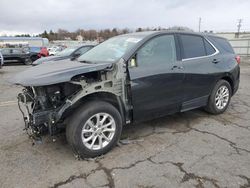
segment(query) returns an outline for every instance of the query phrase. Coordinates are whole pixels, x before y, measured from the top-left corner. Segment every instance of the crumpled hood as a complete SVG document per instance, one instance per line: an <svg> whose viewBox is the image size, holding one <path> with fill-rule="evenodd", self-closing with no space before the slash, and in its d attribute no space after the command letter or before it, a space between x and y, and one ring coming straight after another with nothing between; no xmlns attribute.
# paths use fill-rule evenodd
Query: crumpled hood
<svg viewBox="0 0 250 188"><path fill-rule="evenodd" d="M112 63L100 63L96 64L82 63L77 61L63 60L62 61L58 61L42 64L38 66L32 67L18 74L12 79L11 78L10 82L18 85L27 86L40 86L49 85L70 81L72 77L81 74L105 69L112 66Z"/></svg>
<svg viewBox="0 0 250 188"><path fill-rule="evenodd" d="M57 61L61 60L68 59L71 57L69 56L50 56L46 57L42 57L33 62L32 65L37 65L48 62L53 61Z"/></svg>

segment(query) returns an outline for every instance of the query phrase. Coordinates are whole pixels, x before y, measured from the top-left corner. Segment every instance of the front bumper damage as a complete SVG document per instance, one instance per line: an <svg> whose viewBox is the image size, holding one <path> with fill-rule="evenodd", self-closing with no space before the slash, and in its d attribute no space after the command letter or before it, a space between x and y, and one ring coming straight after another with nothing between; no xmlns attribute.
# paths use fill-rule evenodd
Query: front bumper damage
<svg viewBox="0 0 250 188"><path fill-rule="evenodd" d="M41 136L48 133L53 136L54 135L58 132L57 126L56 123L56 118L58 114L59 109L55 109L45 110L36 111L35 108L39 100L35 97L29 92L28 93L27 89L23 89L23 92L18 94L18 106L23 116L25 127L24 129L30 138L34 139L36 141L41 140Z"/></svg>
<svg viewBox="0 0 250 188"><path fill-rule="evenodd" d="M131 121L131 117L129 116L131 108L127 96L127 86L126 67L124 61L120 60L116 65L100 71L94 71L72 77L70 81L61 83L46 85L39 85L35 86L29 85L22 85L24 88L22 92L18 94L18 104L19 108L22 113L25 124L25 129L29 136L34 139L41 139L41 136L48 133L52 136L65 130L66 125L72 112L78 108L84 100L85 97L89 99L96 99L96 97L100 97L104 100L116 102L120 111L123 116L126 123Z"/></svg>

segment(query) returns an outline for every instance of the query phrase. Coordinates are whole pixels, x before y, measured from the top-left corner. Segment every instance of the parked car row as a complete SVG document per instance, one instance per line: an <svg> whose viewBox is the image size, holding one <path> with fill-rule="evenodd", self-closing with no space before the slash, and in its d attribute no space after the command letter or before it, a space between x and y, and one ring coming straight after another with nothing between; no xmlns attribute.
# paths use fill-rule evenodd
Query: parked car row
<svg viewBox="0 0 250 188"><path fill-rule="evenodd" d="M93 45L83 45L79 46L71 47L63 49L63 47L58 48L56 47L49 49L50 51L45 47L40 47L20 48L5 48L1 49L3 57L5 63L15 62L19 62L24 64L26 65L30 65L33 61L33 65L37 65L43 63L52 61L56 61L64 59L73 59L78 57L89 50L95 46ZM54 55L49 56L50 54L51 53Z"/></svg>
<svg viewBox="0 0 250 188"><path fill-rule="evenodd" d="M4 63L8 63L17 62L22 63L26 65L29 65L34 61L42 57L44 57L48 56L48 53L46 48L44 47L36 47L30 48L24 47L22 48L4 48L0 49L3 57Z"/></svg>
<svg viewBox="0 0 250 188"><path fill-rule="evenodd" d="M157 31L153 32L141 32L117 36L107 40L88 51L82 47L83 55L77 58L80 54L76 49L66 49L55 59L48 64L49 58L43 58L36 64L42 64L30 68L19 74L14 78L13 82L24 87L23 92L18 95L18 103L24 117L25 128L32 138L38 139L46 133L53 135L66 130L66 137L75 154L81 157L94 157L104 154L113 148L119 140L122 131L123 125L144 121L175 113L203 107L207 112L214 114L221 114L228 108L231 98L237 91L239 87L240 75L239 59L226 39L212 35L190 32Z"/></svg>
<svg viewBox="0 0 250 188"><path fill-rule="evenodd" d="M54 56L50 56L42 58L39 59L33 62L32 65L38 65L44 63L50 62L53 61L57 61L66 59L70 59L72 60L80 56L85 53L89 50L95 46L93 45L84 45L80 46L70 47L65 49L60 52L56 53Z"/></svg>

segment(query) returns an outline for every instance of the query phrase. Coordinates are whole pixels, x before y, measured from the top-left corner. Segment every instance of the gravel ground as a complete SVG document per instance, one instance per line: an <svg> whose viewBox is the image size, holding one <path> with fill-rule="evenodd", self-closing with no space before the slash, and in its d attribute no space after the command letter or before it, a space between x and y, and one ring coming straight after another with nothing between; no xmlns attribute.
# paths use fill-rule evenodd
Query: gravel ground
<svg viewBox="0 0 250 188"><path fill-rule="evenodd" d="M57 136L54 143L50 137L46 137L41 144L32 145L31 141L23 131L24 124L16 103L16 95L21 88L7 83L8 79L18 72L28 67L20 65L6 66L0 70L0 140L0 187L85 187L137 187L141 188L148 187L242 187L250 187L250 93L250 62L241 62L241 81L239 90L232 100L228 110L222 115L210 115L201 110L195 110L166 117L141 124L125 127L122 136L122 142L109 153L96 159L86 160L76 160L67 143L64 135Z"/></svg>

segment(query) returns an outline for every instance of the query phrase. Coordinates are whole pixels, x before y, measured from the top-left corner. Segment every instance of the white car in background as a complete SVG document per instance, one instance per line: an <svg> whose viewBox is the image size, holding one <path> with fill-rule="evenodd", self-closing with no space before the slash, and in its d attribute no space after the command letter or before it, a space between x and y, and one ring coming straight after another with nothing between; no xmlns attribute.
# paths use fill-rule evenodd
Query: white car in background
<svg viewBox="0 0 250 188"><path fill-rule="evenodd" d="M49 54L51 56L55 55L59 52L63 50L63 47L59 46L53 46L48 48Z"/></svg>

